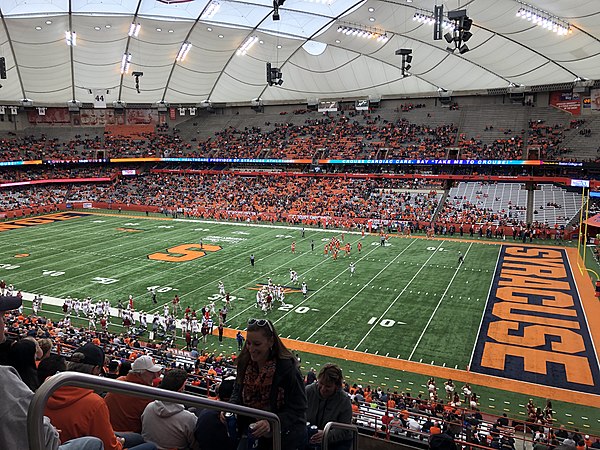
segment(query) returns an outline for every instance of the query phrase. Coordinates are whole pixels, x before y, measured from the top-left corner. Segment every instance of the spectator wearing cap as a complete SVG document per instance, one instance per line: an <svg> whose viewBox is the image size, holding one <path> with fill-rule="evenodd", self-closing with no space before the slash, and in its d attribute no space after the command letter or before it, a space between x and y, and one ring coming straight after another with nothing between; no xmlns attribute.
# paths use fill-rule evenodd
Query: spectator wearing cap
<svg viewBox="0 0 600 450"><path fill-rule="evenodd" d="M10 311L18 309L22 304L22 297L18 296L8 296L2 295L0 298L0 365L9 365L9 350L14 342L5 335L5 330L4 315L6 311Z"/></svg>
<svg viewBox="0 0 600 450"><path fill-rule="evenodd" d="M317 376L317 382L306 386L306 391L308 404L307 415L307 422L318 427L318 431L310 439L309 445L321 444L323 438L323 432L325 425L329 422L337 422L350 424L352 420L352 408L349 396L342 390L343 376L341 368L335 364L328 363L323 366ZM352 442L352 436L348 430L332 429L329 434L328 448L334 450L350 449Z"/></svg>
<svg viewBox="0 0 600 450"><path fill-rule="evenodd" d="M193 413L185 409L183 404L155 400L147 405L142 415L142 435L145 440L154 442L159 450L183 449L196 450L200 449L194 433L196 428L197 416ZM165 375L158 387L169 391L180 392L184 390L187 378L187 372L182 369L170 369Z"/></svg>
<svg viewBox="0 0 600 450"><path fill-rule="evenodd" d="M55 427L59 430L61 441L87 436L97 437L103 442L104 450L121 450L125 447L131 450L155 450L156 446L150 443L144 443L141 437L128 436L129 441L125 438L117 437L110 423L109 412L105 402L100 396L90 389L71 386L63 386L56 390L48 400L45 413L50 419ZM75 350L67 366L67 370L94 375L100 375L105 361L104 351L99 347L91 343L87 343Z"/></svg>
<svg viewBox="0 0 600 450"><path fill-rule="evenodd" d="M151 400L146 398L109 392L104 399L110 413L110 421L115 431L120 432L125 432L142 433L142 422L141 417L144 410ZM117 378L117 380L149 386L152 386L154 380L162 370L163 366L155 364L152 358L147 355L142 355L135 360L132 364L131 369L127 375Z"/></svg>

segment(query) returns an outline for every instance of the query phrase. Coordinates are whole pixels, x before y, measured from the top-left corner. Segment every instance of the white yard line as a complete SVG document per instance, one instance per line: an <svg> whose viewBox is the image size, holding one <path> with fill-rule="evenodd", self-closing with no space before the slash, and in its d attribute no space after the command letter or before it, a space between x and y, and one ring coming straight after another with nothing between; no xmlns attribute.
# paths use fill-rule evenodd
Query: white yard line
<svg viewBox="0 0 600 450"><path fill-rule="evenodd" d="M231 317L232 320L236 318L245 312L255 307L255 302L252 302L252 304L239 312L239 313ZM322 264L328 261L329 259L328 257L324 257L322 261L315 265L310 268L309 271L303 273L302 275L306 275L310 271L317 268ZM290 265L286 262L287 263L281 265L275 269L272 270L261 276L264 281L264 276L282 267ZM313 296L316 292L314 292L311 294L297 306L301 305ZM292 311L289 311L281 317L272 323L276 323ZM324 284L317 292L324 288L328 283ZM238 290L243 289L243 287L240 287L233 292ZM258 280L260 278L256 278L254 281ZM369 255L368 254L364 254L366 255L363 258ZM354 243L358 241L354 241Z"/></svg>
<svg viewBox="0 0 600 450"><path fill-rule="evenodd" d="M475 335L475 339L469 362L469 367L471 366L476 347L483 322L487 305L493 285L501 253L503 246L501 245L499 250L495 267L492 276L489 289L481 316L480 322L477 334Z"/></svg>
<svg viewBox="0 0 600 450"><path fill-rule="evenodd" d="M410 361L422 339L430 324L435 314L439 308L447 293L451 285L458 273L462 265L463 264L458 264L457 268L452 278L448 284L445 290L437 304L429 319L411 353L408 358L409 362ZM470 243L469 247L465 253L465 257L466 257L471 248L474 243Z"/></svg>
<svg viewBox="0 0 600 450"><path fill-rule="evenodd" d="M343 309L352 301L378 277L382 273L400 257L412 244L418 240L415 239L406 247L389 263L374 276L372 277L370 281L366 283L360 290L347 301L333 314L304 341L307 341L310 339L326 325L330 321Z"/></svg>
<svg viewBox="0 0 600 450"><path fill-rule="evenodd" d="M333 278L323 285L316 291L310 294L307 298L300 302L297 306L301 306L319 292L333 282L338 278L348 271L348 267ZM367 257L373 252L380 248L378 244L378 246L374 248L356 261L359 262L363 260L363 259ZM279 318L272 323L278 322L292 312L293 310L287 312ZM326 261L329 258L325 258Z"/></svg>
<svg viewBox="0 0 600 450"><path fill-rule="evenodd" d="M439 248L444 243L442 240L436 249L415 274L402 290L390 304L377 321L375 321L369 331L368 331L354 348L356 350L373 330L373 329L379 325L379 322L392 307L417 277L421 271L425 268L428 262L436 255Z"/></svg>

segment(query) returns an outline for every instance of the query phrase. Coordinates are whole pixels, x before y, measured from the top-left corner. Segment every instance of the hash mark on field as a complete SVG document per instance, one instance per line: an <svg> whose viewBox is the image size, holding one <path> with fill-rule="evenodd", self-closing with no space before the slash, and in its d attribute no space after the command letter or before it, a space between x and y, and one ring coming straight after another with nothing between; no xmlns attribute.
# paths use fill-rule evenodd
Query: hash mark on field
<svg viewBox="0 0 600 450"><path fill-rule="evenodd" d="M328 341L327 341L322 345L327 345L328 343Z"/></svg>
<svg viewBox="0 0 600 450"><path fill-rule="evenodd" d="M292 335L288 335L287 338L289 339L291 336Z"/></svg>

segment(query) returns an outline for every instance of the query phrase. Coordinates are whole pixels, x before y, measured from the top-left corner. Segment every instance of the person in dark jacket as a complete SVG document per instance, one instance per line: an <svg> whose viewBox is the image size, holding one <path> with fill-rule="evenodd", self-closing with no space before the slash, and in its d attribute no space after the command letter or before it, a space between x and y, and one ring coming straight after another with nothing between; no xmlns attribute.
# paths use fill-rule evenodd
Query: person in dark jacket
<svg viewBox="0 0 600 450"><path fill-rule="evenodd" d="M306 417L307 401L303 379L294 355L287 349L277 334L271 321L264 319L249 319L248 324L246 342L237 360L237 376L231 403L272 412L279 416L281 427L281 448L288 450L302 449L306 439ZM238 426L243 433L253 421L251 438L258 440L258 449L270 449L272 445L272 432L270 424L266 419L254 421L247 417L238 417Z"/></svg>
<svg viewBox="0 0 600 450"><path fill-rule="evenodd" d="M307 420L312 425L317 425L318 431L310 437L309 445L321 444L323 437L323 429L328 422L335 422L351 424L352 418L352 408L350 398L342 389L343 379L343 372L337 365L329 363L322 367L317 377L317 382L306 386L306 391L308 403ZM328 436L328 448L332 450L350 450L352 443L352 435L349 431L338 429L332 429Z"/></svg>
<svg viewBox="0 0 600 450"><path fill-rule="evenodd" d="M40 384L38 380L36 361L36 354L39 347L34 339L28 337L20 340L13 344L9 351L9 364L15 368L23 381L34 393L38 388Z"/></svg>

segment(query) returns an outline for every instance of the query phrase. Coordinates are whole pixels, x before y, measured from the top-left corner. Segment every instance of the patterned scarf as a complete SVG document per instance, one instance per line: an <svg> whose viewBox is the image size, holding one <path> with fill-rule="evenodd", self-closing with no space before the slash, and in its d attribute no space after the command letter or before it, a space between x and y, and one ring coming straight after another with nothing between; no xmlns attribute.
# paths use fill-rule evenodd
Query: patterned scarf
<svg viewBox="0 0 600 450"><path fill-rule="evenodd" d="M250 407L266 411L271 411L270 399L270 395L276 368L276 360L270 360L259 370L258 365L251 360L247 366L244 378L242 396L244 405Z"/></svg>

